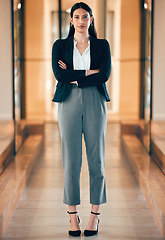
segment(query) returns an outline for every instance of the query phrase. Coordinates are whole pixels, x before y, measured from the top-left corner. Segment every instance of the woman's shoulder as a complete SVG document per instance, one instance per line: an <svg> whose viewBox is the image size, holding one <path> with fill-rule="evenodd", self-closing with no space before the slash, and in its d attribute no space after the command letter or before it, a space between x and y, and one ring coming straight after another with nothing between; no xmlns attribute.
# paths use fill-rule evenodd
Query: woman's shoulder
<svg viewBox="0 0 165 240"><path fill-rule="evenodd" d="M91 38L98 46L103 47L108 47L109 49L109 43L107 39L95 38L93 37Z"/></svg>
<svg viewBox="0 0 165 240"><path fill-rule="evenodd" d="M66 37L68 38L61 39L57 39L54 43L54 44L65 43L73 39L71 38L73 37Z"/></svg>
<svg viewBox="0 0 165 240"><path fill-rule="evenodd" d="M71 47L73 45L72 41L73 42L71 38L70 37L68 38L62 39L58 39L53 43L52 50L52 54L57 53L55 52L63 51Z"/></svg>
<svg viewBox="0 0 165 240"><path fill-rule="evenodd" d="M101 38L97 38L91 37L92 40L96 41L101 44L109 44L108 40L106 39Z"/></svg>
<svg viewBox="0 0 165 240"><path fill-rule="evenodd" d="M61 44L61 41L62 43L64 39L56 39L53 44L53 45L57 45Z"/></svg>
<svg viewBox="0 0 165 240"><path fill-rule="evenodd" d="M63 47L67 45L69 42L70 44L72 40L70 36L69 38L61 39L57 39L53 44L54 47L58 46L59 48L59 46Z"/></svg>

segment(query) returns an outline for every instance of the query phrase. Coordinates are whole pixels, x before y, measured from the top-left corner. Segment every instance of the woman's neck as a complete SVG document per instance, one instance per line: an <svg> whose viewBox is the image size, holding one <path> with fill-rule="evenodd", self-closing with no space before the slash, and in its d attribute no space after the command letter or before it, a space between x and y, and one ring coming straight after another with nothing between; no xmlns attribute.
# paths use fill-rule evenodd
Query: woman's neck
<svg viewBox="0 0 165 240"><path fill-rule="evenodd" d="M89 38L89 34L87 33L83 34L85 33L81 33L75 32L74 36L74 40L78 42L79 43L83 43L88 42Z"/></svg>

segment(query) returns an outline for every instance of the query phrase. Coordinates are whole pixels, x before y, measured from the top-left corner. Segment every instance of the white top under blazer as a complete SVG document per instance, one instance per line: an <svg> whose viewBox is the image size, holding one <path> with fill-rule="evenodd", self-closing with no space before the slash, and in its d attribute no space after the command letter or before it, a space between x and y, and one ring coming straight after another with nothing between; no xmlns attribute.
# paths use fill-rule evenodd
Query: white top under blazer
<svg viewBox="0 0 165 240"><path fill-rule="evenodd" d="M73 69L76 70L90 70L90 60L91 62L90 55L90 39L88 42L89 46L86 49L82 55L80 53L76 46L77 42L74 40L73 58Z"/></svg>

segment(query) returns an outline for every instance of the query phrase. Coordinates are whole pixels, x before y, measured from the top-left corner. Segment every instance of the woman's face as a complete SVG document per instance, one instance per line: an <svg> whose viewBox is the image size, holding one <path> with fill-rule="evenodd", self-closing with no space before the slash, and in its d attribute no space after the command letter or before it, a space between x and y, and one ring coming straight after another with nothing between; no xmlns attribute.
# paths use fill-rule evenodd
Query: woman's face
<svg viewBox="0 0 165 240"><path fill-rule="evenodd" d="M90 17L89 13L85 10L81 8L78 9L73 12L73 18L70 19L71 23L74 25L75 31L76 31L80 33L84 33L82 32L88 31L88 29L93 19L93 17Z"/></svg>

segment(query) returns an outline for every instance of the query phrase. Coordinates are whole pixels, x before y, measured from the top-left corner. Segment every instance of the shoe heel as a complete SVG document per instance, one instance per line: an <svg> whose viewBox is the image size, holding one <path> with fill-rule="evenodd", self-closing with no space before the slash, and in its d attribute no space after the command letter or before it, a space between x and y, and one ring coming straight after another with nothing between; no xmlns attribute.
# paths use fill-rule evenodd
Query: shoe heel
<svg viewBox="0 0 165 240"><path fill-rule="evenodd" d="M89 236L93 236L97 234L98 234L98 226L100 222L99 218L98 221L97 226L97 230L84 230L84 236L89 237ZM95 213L91 211L92 214L96 215L100 215L100 213Z"/></svg>
<svg viewBox="0 0 165 240"><path fill-rule="evenodd" d="M81 234L81 230L71 231L70 229L68 232L69 235L75 237L79 237ZM77 212L71 212L67 211L68 214L77 214ZM78 223L80 223L80 219L78 215L77 216ZM71 220L70 221L71 223Z"/></svg>

